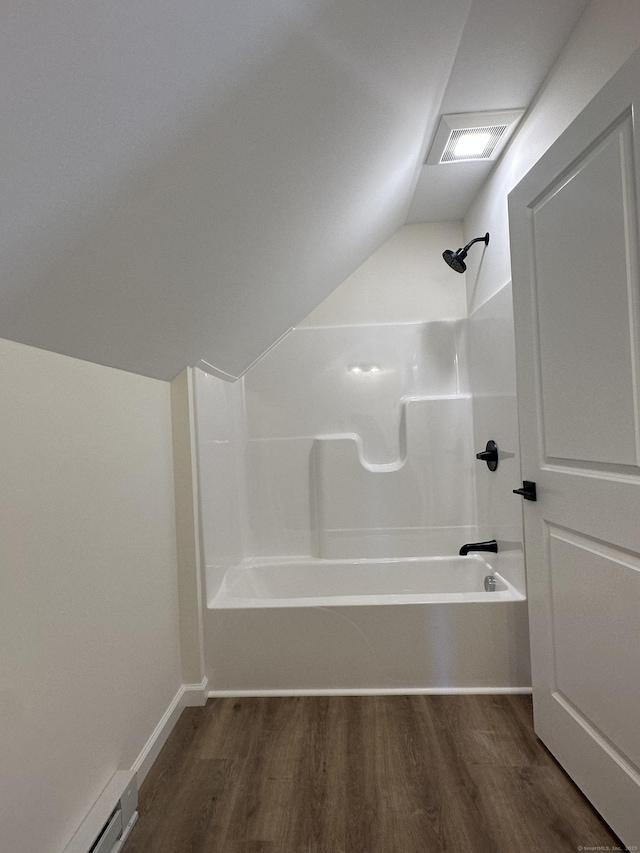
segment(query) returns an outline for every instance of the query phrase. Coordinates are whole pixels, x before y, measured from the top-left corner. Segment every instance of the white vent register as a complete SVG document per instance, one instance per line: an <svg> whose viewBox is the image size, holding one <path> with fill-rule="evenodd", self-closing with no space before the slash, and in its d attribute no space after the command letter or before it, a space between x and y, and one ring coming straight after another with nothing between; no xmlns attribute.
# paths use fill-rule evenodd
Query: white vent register
<svg viewBox="0 0 640 853"><path fill-rule="evenodd" d="M138 817L137 806L137 781L135 773L131 771L118 771L114 775L82 823L65 849L63 853L118 853L122 848Z"/></svg>
<svg viewBox="0 0 640 853"><path fill-rule="evenodd" d="M511 136L525 110L498 110L500 111L442 115L425 165L449 164L467 161L489 161L497 159Z"/></svg>

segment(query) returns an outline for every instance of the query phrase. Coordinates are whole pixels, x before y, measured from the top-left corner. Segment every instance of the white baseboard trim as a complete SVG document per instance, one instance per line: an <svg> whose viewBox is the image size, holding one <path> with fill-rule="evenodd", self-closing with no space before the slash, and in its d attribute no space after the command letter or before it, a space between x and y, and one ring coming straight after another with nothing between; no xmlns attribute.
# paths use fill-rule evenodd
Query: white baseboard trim
<svg viewBox="0 0 640 853"><path fill-rule="evenodd" d="M183 697L183 707L197 707L202 706L206 703L208 696L208 680L206 676L201 683L193 684L186 684L182 685Z"/></svg>
<svg viewBox="0 0 640 853"><path fill-rule="evenodd" d="M207 693L209 698L259 697L298 696L364 696L387 695L426 695L503 694L526 695L532 693L532 687L466 687L452 688L374 688L340 689L300 689L266 690L211 690Z"/></svg>
<svg viewBox="0 0 640 853"><path fill-rule="evenodd" d="M184 708L189 707L204 706L208 697L208 680L206 676L200 684L182 684L131 768L132 772L136 773L138 788L143 782L178 720Z"/></svg>

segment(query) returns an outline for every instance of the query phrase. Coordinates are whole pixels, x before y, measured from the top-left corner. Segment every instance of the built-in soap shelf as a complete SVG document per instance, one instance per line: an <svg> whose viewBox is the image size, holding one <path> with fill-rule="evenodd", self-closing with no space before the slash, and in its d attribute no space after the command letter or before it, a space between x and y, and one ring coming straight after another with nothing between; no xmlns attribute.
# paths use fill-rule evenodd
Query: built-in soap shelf
<svg viewBox="0 0 640 853"><path fill-rule="evenodd" d="M462 528L476 524L474 494L474 450L472 442L472 402L469 394L405 398L401 402L399 447L398 459L388 463L377 463L366 460L363 437L356 433L335 434L315 437L311 450L312 500L320 556L333 556L350 552L368 553L367 542L385 543L394 552L394 542L422 542L455 528Z"/></svg>
<svg viewBox="0 0 640 853"><path fill-rule="evenodd" d="M318 435L314 437L314 442L323 442L342 441L353 442L356 448L358 461L364 469L373 473L390 473L400 470L405 464L407 460L407 409L415 404L438 403L444 401L471 400L471 394L455 394L451 395L406 396L400 399L399 436L399 455L397 459L389 462L382 463L366 460L363 436L356 432L333 433L324 435Z"/></svg>

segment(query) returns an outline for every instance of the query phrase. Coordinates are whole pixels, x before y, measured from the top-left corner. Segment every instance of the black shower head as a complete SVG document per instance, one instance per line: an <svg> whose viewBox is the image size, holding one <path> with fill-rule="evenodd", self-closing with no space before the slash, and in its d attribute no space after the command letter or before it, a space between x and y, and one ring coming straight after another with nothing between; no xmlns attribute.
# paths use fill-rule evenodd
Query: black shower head
<svg viewBox="0 0 640 853"><path fill-rule="evenodd" d="M467 253L461 249L456 252L450 250L446 250L443 253L443 258L448 265L457 272L462 274L466 269L466 265L463 260Z"/></svg>
<svg viewBox="0 0 640 853"><path fill-rule="evenodd" d="M446 263L454 270L459 273L466 272L466 265L464 261L467 255L470 246L477 242L481 241L488 245L489 243L489 231L483 237L473 238L465 247L461 248L454 252L451 250L444 250L443 257Z"/></svg>

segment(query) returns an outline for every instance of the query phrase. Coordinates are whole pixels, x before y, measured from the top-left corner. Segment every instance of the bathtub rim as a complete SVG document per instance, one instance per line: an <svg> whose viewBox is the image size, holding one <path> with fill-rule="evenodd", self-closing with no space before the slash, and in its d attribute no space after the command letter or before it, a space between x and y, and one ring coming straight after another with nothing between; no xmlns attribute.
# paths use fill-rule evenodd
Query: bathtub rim
<svg viewBox="0 0 640 853"><path fill-rule="evenodd" d="M207 610L251 609L359 607L391 605L464 604L526 601L526 595L506 577L493 566L499 562L497 556L473 553L463 557L456 555L444 555L438 556L335 559L315 558L307 556L265 557L247 559L233 566L221 567L215 570L224 574L215 587L215 593L207 596ZM277 598L234 597L226 594L224 580L227 571L254 568L264 568L291 565L318 566L399 564L429 562L445 562L453 559L474 562L480 567L486 567L487 574L495 575L507 588L490 592L415 593L344 595Z"/></svg>

